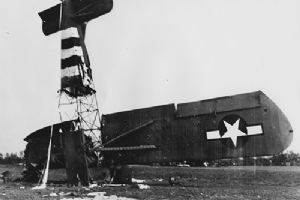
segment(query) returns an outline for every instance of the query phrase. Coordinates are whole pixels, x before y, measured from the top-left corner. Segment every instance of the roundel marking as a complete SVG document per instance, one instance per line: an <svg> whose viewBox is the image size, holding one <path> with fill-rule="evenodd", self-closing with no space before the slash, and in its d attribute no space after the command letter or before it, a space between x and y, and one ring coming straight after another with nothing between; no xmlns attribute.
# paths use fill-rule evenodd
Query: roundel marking
<svg viewBox="0 0 300 200"><path fill-rule="evenodd" d="M229 141L235 147L237 147L238 139L242 137L244 139L240 140L239 145L242 141L243 146L247 141L247 137L244 136L249 136L263 134L262 125L255 125L249 126L245 120L241 117L239 115L233 114L232 115L228 115L224 117L219 121L218 126L218 130L211 131L207 131L207 140L212 140L221 139L223 144L227 146ZM225 140L222 139L227 139Z"/></svg>

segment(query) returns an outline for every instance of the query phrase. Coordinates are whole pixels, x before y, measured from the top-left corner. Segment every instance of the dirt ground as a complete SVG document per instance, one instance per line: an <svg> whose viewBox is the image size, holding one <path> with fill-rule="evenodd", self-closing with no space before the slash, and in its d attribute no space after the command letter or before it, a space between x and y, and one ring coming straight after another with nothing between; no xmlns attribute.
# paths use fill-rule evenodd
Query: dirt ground
<svg viewBox="0 0 300 200"><path fill-rule="evenodd" d="M5 199L11 199L15 200L22 199L43 199L84 198L89 192L106 192L106 195L117 195L119 197L125 197L137 199L271 199L276 199L280 200L289 199L300 199L300 167L260 167L256 166L242 167L203 168L195 167L160 167L138 166L132 166L134 178L145 180L145 184L149 185L150 189L139 189L136 184L121 186L106 186L90 188L78 187L68 188L65 183L52 183L48 184L47 188L42 190L31 190L34 185L18 181L6 184L0 181L0 200ZM64 181L66 177L63 170L51 170L49 176L50 181ZM0 165L0 172L7 170L13 171L15 179L19 178L23 168L19 166L10 166ZM172 187L167 180L171 176L176 178L176 184ZM50 194L58 196L49 196Z"/></svg>

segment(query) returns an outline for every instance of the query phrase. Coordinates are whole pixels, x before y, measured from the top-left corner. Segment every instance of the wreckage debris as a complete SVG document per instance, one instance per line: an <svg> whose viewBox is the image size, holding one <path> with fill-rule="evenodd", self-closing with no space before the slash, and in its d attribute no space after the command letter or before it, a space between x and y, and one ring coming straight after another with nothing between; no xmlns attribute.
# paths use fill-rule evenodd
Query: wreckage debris
<svg viewBox="0 0 300 200"><path fill-rule="evenodd" d="M3 182L3 183L7 183L12 181L12 173L9 171L4 171L1 176L2 176Z"/></svg>
<svg viewBox="0 0 300 200"><path fill-rule="evenodd" d="M119 197L115 195L107 196L105 196L106 192L92 192L85 195L84 194L84 198L81 194L80 197L74 197L74 193L69 192L67 193L61 192L57 194L53 192L48 195L44 195L42 196L43 198L52 197L65 197L60 200L137 200L133 198L121 197Z"/></svg>

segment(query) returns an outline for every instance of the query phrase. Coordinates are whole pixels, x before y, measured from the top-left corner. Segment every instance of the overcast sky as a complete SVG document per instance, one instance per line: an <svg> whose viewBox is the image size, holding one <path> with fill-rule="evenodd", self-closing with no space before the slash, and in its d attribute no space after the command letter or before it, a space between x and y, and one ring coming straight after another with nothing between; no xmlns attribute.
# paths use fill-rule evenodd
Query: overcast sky
<svg viewBox="0 0 300 200"><path fill-rule="evenodd" d="M299 119L300 101L299 68L300 64L300 0L294 0L146 0L115 0L112 12L90 22L87 27L86 44L89 52L101 113L108 113L171 103L180 103L261 90L271 98L283 111L289 119L294 129L294 140L289 149L300 153ZM48 125L59 122L57 93L60 83L60 33L47 37L43 35L38 12L57 4L58 0L16 0L8 1L1 5L0 20L0 42L1 62L0 85L1 96L0 101L1 126L0 143L0 153L24 151L26 143L22 141L29 133Z"/></svg>

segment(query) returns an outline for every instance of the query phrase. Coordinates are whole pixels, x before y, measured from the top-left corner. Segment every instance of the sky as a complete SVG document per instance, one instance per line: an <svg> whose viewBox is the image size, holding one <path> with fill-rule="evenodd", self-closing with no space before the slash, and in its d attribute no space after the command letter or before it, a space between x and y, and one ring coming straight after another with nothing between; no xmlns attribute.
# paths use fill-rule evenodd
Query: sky
<svg viewBox="0 0 300 200"><path fill-rule="evenodd" d="M261 90L278 105L290 121L294 130L294 140L288 149L300 153L300 137L298 133L300 126L298 115L300 111L300 86L299 82L300 50L300 1L296 0L189 0L115 0L113 9L110 13L89 22L86 35L86 43L90 58L100 111L104 114L171 103L182 103ZM1 62L0 85L1 96L0 101L0 153L24 151L26 143L22 140L30 133L45 126L59 122L57 91L60 85L60 33L45 37L42 32L41 21L37 13L56 4L58 0L17 0L7 1L1 5L0 20L0 54Z"/></svg>

